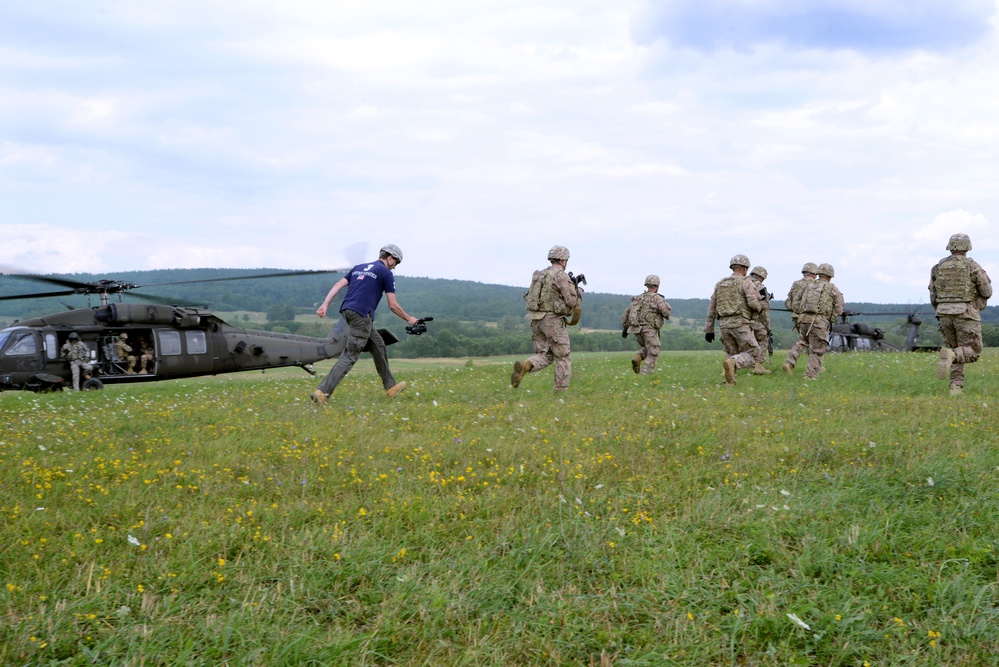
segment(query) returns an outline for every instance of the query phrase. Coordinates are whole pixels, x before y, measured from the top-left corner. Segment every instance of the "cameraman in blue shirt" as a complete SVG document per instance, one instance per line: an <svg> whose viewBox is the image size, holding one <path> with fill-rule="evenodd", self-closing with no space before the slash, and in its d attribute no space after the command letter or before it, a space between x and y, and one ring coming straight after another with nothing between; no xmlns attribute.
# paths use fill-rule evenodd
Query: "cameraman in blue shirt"
<svg viewBox="0 0 999 667"><path fill-rule="evenodd" d="M336 282L316 312L321 319L326 316L329 305L342 288L348 287L339 310L349 329L346 347L331 371L312 395L312 400L320 405L324 405L336 387L356 362L361 352L366 351L370 353L381 379L387 396L394 397L404 390L408 384L404 381L397 383L389 367L384 341L373 325L374 313L384 292L391 311L411 325L417 324L418 319L406 313L396 299L394 278L392 271L402 260L402 253L398 246L389 244L381 248L378 261L354 266L345 277Z"/></svg>

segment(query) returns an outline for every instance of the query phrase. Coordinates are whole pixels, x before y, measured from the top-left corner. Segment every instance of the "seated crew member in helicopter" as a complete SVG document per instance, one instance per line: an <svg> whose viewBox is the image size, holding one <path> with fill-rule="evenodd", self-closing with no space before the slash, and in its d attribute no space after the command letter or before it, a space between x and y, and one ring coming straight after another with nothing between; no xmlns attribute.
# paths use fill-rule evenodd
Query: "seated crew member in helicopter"
<svg viewBox="0 0 999 667"><path fill-rule="evenodd" d="M381 248L378 260L353 267L346 276L335 283L316 312L320 318L325 317L329 306L338 292L346 286L347 290L339 311L349 327L346 349L340 355L333 368L312 395L312 400L321 405L325 404L329 397L346 374L353 367L362 351L370 352L383 383L383 387L387 396L394 397L406 388L406 381L397 383L389 367L384 341L373 325L374 313L384 292L391 311L410 325L415 325L419 320L408 314L396 300L394 278L392 271L402 260L401 250L395 244L389 244Z"/></svg>
<svg viewBox="0 0 999 667"><path fill-rule="evenodd" d="M152 347L144 336L140 336L138 339L138 344L140 352L139 363L140 361L140 369L138 374L148 374L147 368L149 363L153 361L154 356L154 352Z"/></svg>
<svg viewBox="0 0 999 667"><path fill-rule="evenodd" d="M131 354L133 348L127 343L128 335L126 332L122 332L115 344L115 353L119 364L123 366L127 374L135 374L134 367L137 358Z"/></svg>
<svg viewBox="0 0 999 667"><path fill-rule="evenodd" d="M80 377L82 372L84 380L90 380L92 376L93 367L90 361L90 350L88 346L81 341L79 335L74 331L69 334L67 342L61 347L62 358L69 362L72 374L73 391L80 391Z"/></svg>

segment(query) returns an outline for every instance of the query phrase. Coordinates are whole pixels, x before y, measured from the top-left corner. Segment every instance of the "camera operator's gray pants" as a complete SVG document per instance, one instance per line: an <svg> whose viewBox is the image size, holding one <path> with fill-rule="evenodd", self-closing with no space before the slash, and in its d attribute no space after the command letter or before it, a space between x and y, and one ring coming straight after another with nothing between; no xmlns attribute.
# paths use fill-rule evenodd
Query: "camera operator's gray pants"
<svg viewBox="0 0 999 667"><path fill-rule="evenodd" d="M385 345L381 336L373 326L373 318L348 309L341 313L349 328L347 344L330 373L325 378L318 388L329 396L354 365L362 352L369 352L373 359L376 369L382 380L384 389L394 387L396 381L389 368Z"/></svg>

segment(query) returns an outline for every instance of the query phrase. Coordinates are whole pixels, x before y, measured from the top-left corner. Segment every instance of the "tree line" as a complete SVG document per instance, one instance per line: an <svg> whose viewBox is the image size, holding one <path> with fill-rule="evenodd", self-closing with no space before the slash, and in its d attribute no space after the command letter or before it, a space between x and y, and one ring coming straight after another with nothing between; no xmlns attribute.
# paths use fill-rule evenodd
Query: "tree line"
<svg viewBox="0 0 999 667"><path fill-rule="evenodd" d="M406 344L395 347L392 355L412 357L453 356L481 356L530 353L531 345L528 320L524 319L524 286L507 286L468 281L397 276L396 282L400 300L410 314L435 317L428 334L406 340ZM181 305L200 305L218 312L249 311L268 314L264 326L235 320L233 324L324 337L334 320L297 321L295 316L312 315L340 274L322 274L169 285L160 284L280 273L281 269L174 269L120 273L113 278L147 286L125 295L124 300L138 302L150 297ZM620 318L632 295L586 293L583 302L583 312L578 328L571 333L574 350L614 351L635 349L634 338L622 338ZM662 329L662 343L665 350L718 349L704 342L702 332L709 300L669 298L668 289L663 290L672 307L672 318ZM905 315L912 312L922 313L921 345L941 344L929 304L884 304L849 302L846 309L859 312L898 312L899 318L856 318L852 321L867 321L885 330L888 342L901 346L908 327ZM84 307L100 302L96 296L71 295L67 297L0 301L0 324L56 311L63 307ZM783 309L783 294L772 300L772 327L777 348L788 349L796 339L789 314L776 309ZM0 280L0 296L51 291L53 286L4 275ZM987 346L999 346L999 309L992 305L983 311L983 337ZM391 330L399 339L407 339L404 323L382 306L376 316L376 325ZM107 277L90 274L72 274L59 277L87 283Z"/></svg>

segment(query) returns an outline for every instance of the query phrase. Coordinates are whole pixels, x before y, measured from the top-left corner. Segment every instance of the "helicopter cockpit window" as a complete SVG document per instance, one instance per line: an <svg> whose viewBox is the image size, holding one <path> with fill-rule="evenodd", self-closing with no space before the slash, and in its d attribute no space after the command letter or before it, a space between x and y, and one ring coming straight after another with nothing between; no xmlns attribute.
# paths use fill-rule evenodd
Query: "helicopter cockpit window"
<svg viewBox="0 0 999 667"><path fill-rule="evenodd" d="M205 354L207 351L206 334L202 331L185 331L186 336L187 352L190 354Z"/></svg>
<svg viewBox="0 0 999 667"><path fill-rule="evenodd" d="M176 331L158 331L159 349L160 354L164 356L173 356L181 354L180 334Z"/></svg>
<svg viewBox="0 0 999 667"><path fill-rule="evenodd" d="M23 356L37 354L37 345L35 337L30 331L14 335L18 337L5 354L12 356Z"/></svg>

